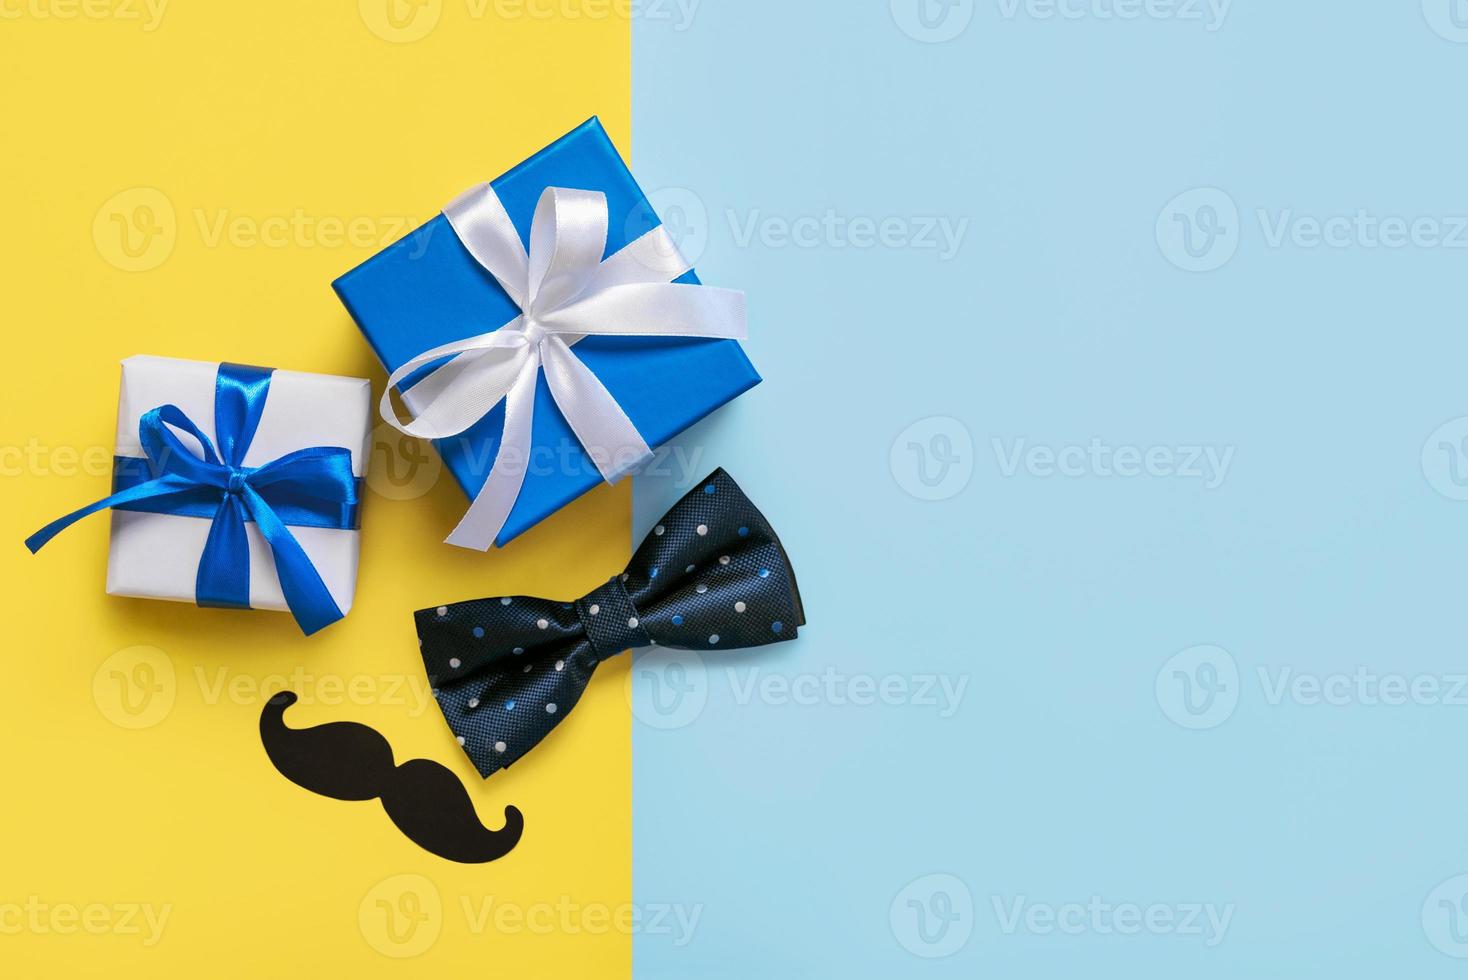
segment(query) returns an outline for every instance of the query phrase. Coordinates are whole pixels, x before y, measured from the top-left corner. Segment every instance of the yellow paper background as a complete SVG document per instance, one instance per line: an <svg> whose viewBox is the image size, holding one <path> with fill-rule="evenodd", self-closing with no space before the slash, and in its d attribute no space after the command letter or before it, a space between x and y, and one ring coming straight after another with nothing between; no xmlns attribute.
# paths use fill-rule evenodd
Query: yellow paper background
<svg viewBox="0 0 1468 980"><path fill-rule="evenodd" d="M446 601L514 591L568 598L592 588L626 561L631 533L628 488L602 488L497 554L475 555L440 544L466 502L435 462L382 433L372 461L357 606L345 621L307 640L287 617L104 596L107 517L92 517L31 558L19 542L44 522L106 494L120 359L139 352L371 377L380 392L382 374L329 287L331 280L429 216L465 186L492 177L594 113L628 152L629 24L608 3L565 1L552 5L486 0L270 0L246 4L128 0L4 0L0 52L5 108L0 173L4 385L0 385L0 512L7 642L0 692L5 777L0 822L0 974L13 977L622 976L631 973L630 726L623 688L626 658L603 666L572 718L525 763L481 782L427 697L410 612ZM498 827L504 803L521 807L528 826L521 846L501 862L468 868L432 857L402 838L376 803L335 802L290 785L267 762L256 731L262 701L284 685L303 697L286 717L296 727L347 718L373 725L391 740L399 762L421 756L449 764L466 783L485 822Z"/></svg>

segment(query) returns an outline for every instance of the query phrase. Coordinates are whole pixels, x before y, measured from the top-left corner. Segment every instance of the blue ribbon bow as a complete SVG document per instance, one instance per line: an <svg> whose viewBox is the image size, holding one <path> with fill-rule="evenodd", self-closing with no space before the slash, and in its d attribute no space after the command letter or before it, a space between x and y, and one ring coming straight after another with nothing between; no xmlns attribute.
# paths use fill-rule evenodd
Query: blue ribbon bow
<svg viewBox="0 0 1468 980"><path fill-rule="evenodd" d="M114 494L52 522L26 540L26 547L34 554L65 528L96 512L109 508L213 519L197 573L195 602L203 607L249 608L250 561L245 521L254 521L271 549L285 601L302 630L309 635L342 618L342 613L288 525L356 529L359 525L360 487L353 473L351 452L346 448L314 447L291 453L256 468L241 465L257 429L269 391L273 369L222 363L217 374L215 398L215 446L185 413L174 405L163 405L142 415L138 432L147 460L119 456L115 461ZM194 453L169 426L197 439L202 455Z"/></svg>

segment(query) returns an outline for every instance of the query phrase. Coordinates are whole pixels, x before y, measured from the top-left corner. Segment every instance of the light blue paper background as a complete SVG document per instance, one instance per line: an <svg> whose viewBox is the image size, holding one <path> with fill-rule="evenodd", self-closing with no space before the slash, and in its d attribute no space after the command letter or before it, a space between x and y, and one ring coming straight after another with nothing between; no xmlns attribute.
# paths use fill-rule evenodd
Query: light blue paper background
<svg viewBox="0 0 1468 980"><path fill-rule="evenodd" d="M635 901L699 913L694 929L642 928L634 941L636 977L1461 977L1468 951L1467 690L1462 598L1468 563L1468 388L1463 286L1468 265L1468 142L1460 108L1468 71L1468 3L1200 2L941 0L847 3L706 0L641 6L634 25L634 169L709 281L750 291L751 357L768 382L684 437L637 486L638 533L705 471L724 464L781 532L799 571L811 624L796 644L699 663L643 654L634 669ZM829 224L782 242L779 223L828 213L889 224L885 245ZM925 674L967 686L951 717L916 695ZM922 246L924 218L968 223L955 255ZM888 705L824 681L827 668L889 686ZM1124 478L1089 456L1093 440L1145 472ZM1043 452L1008 465L1017 440Z"/></svg>

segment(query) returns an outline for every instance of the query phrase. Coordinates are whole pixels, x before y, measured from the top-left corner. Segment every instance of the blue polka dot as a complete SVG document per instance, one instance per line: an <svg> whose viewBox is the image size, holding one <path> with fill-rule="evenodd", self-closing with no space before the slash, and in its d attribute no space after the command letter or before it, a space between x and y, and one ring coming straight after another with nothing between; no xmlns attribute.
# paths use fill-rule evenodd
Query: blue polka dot
<svg viewBox="0 0 1468 980"><path fill-rule="evenodd" d="M676 626L681 626L683 623L683 617L680 615L674 615L671 620L672 624Z"/></svg>
<svg viewBox="0 0 1468 980"><path fill-rule="evenodd" d="M505 710L511 712L515 709L516 703L514 700L508 700L505 705Z"/></svg>
<svg viewBox="0 0 1468 980"><path fill-rule="evenodd" d="M486 633L482 627L474 627L472 631L473 634L476 639L482 639Z"/></svg>
<svg viewBox="0 0 1468 980"><path fill-rule="evenodd" d="M771 625L772 632L777 633L782 632L783 628L783 623L779 621L774 621Z"/></svg>
<svg viewBox="0 0 1468 980"><path fill-rule="evenodd" d="M659 568L655 567L650 570L649 575L650 579L657 579L659 572Z"/></svg>
<svg viewBox="0 0 1468 980"><path fill-rule="evenodd" d="M737 530L740 537L748 537L750 532L748 527L741 527Z"/></svg>
<svg viewBox="0 0 1468 980"><path fill-rule="evenodd" d="M758 576L761 578L768 578L770 574L769 569L765 568L761 568L758 572Z"/></svg>
<svg viewBox="0 0 1468 980"><path fill-rule="evenodd" d="M707 484L704 489L705 494L712 495L716 493L716 488L714 484Z"/></svg>

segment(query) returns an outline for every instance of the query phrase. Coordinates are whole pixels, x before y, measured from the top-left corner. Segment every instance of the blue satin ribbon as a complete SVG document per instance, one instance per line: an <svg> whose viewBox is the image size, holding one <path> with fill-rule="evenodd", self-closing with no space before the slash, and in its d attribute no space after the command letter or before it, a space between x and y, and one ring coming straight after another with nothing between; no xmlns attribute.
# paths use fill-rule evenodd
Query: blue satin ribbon
<svg viewBox="0 0 1468 980"><path fill-rule="evenodd" d="M287 525L355 529L359 523L360 481L354 476L349 449L319 446L294 452L259 467L241 466L257 429L269 391L273 369L221 363L216 380L214 430L219 449L178 407L166 404L142 415L138 434L147 459L118 458L112 495L50 523L24 542L33 554L61 531L91 514L108 508L213 519L196 577L196 603L205 607L249 608L249 553L245 521L254 521L271 549L287 606L307 636L342 618L340 609ZM199 452L192 451L169 426L197 439Z"/></svg>

